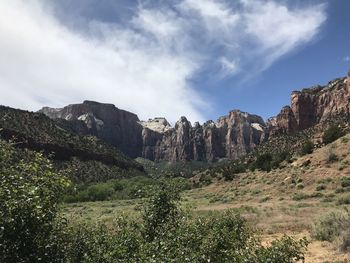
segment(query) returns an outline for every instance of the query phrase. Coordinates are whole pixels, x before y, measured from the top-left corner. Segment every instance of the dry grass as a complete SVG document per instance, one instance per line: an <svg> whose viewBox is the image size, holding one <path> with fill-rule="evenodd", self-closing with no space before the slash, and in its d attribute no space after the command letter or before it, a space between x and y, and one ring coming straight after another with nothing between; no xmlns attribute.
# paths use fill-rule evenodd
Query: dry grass
<svg viewBox="0 0 350 263"><path fill-rule="evenodd" d="M230 182L218 181L206 187L195 189L185 192L184 197L184 206L191 206L197 214L216 213L228 209L235 209L248 219L251 225L261 230L264 243L285 233L297 236L307 236L311 241L306 261L307 263L332 262L350 262L350 256L338 252L330 243L311 240L309 232L312 221L328 211L340 208L336 200L350 193L338 191L342 189L341 182L342 177L350 177L350 136L345 136L346 139L342 138L333 143L315 151L314 153L301 157L291 164L286 164L284 168L275 170L269 173L258 171L241 174ZM133 201L104 202L70 205L65 207L65 214L70 215L80 213L83 220L95 220L110 221L121 213L137 214L137 204ZM330 152L338 157L338 160L330 162L329 157Z"/></svg>

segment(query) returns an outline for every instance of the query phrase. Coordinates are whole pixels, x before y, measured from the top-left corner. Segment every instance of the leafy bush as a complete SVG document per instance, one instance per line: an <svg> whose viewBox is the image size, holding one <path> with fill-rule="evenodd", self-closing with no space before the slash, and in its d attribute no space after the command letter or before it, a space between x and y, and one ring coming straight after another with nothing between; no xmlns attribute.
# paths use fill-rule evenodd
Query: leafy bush
<svg viewBox="0 0 350 263"><path fill-rule="evenodd" d="M260 169L264 171L270 171L272 168L272 164L273 156L271 154L267 153L261 155L259 155L256 160L253 166L254 166L254 168Z"/></svg>
<svg viewBox="0 0 350 263"><path fill-rule="evenodd" d="M39 154L33 153L29 155L27 159L18 159L11 146L3 144L0 151L0 262L7 263L55 262L88 263L99 262L103 263L122 262L173 262L177 263L190 262L196 263L213 262L227 263L231 262L240 263L246 262L261 263L269 262L274 263L291 263L303 260L307 244L305 239L295 240L287 236L272 242L270 246L262 246L260 240L256 238L244 219L232 211L207 217L193 218L179 207L180 195L179 185L160 183L154 192L150 192L150 196L144 205L141 218L133 219L117 218L113 226L101 224L96 225L80 224L67 224L65 219L57 217L58 203L62 192L68 184L67 180L59 174L53 172L51 163ZM115 189L124 189L124 185L114 184Z"/></svg>
<svg viewBox="0 0 350 263"><path fill-rule="evenodd" d="M312 224L312 230L311 232L313 237L318 240L325 241L333 242L340 250L345 251L350 251L350 213L346 209L341 211L337 211L328 213L322 216L318 219Z"/></svg>
<svg viewBox="0 0 350 263"><path fill-rule="evenodd" d="M57 219L58 205L57 205L63 190L68 186L69 182L60 174L55 173L50 162L39 153L27 152L20 154L10 144L0 141L0 248L0 261L5 263L10 262L59 262L62 251L56 241L61 223L54 221ZM19 155L26 156L23 159Z"/></svg>
<svg viewBox="0 0 350 263"><path fill-rule="evenodd" d="M334 125L330 125L325 131L323 135L323 143L328 144L334 141L343 136L344 136L344 133L342 129L338 126L333 124Z"/></svg>
<svg viewBox="0 0 350 263"><path fill-rule="evenodd" d="M341 182L341 186L344 187L350 187L350 178L348 177L341 177L340 182Z"/></svg>
<svg viewBox="0 0 350 263"><path fill-rule="evenodd" d="M252 165L252 170L256 169L260 169L268 172L279 167L280 163L284 162L282 161L287 161L291 159L291 154L286 151L282 151L284 152L280 152L273 154L269 153L265 153L257 156L256 160Z"/></svg>
<svg viewBox="0 0 350 263"><path fill-rule="evenodd" d="M81 185L76 188L78 189L73 189L68 193L64 196L64 201L68 203L79 202L89 202L111 200L122 200L140 198L145 197L148 193L152 187L159 185L161 180L158 180L142 176L139 176L127 179L113 180L108 181L108 182L90 185ZM182 190L187 190L191 188L191 185L188 179L180 177L173 178L163 179L163 180L171 182L171 184L175 185Z"/></svg>
<svg viewBox="0 0 350 263"><path fill-rule="evenodd" d="M313 142L310 140L308 140L304 142L301 147L300 152L300 153L302 156L307 154L311 154L313 152L314 146Z"/></svg>
<svg viewBox="0 0 350 263"><path fill-rule="evenodd" d="M316 191L322 191L326 189L326 186L323 184L318 185L316 187Z"/></svg>
<svg viewBox="0 0 350 263"><path fill-rule="evenodd" d="M169 185L160 185L156 191L152 193L150 198L144 205L141 222L123 219L118 219L112 231L103 226L90 227L81 225L78 231L75 227L71 233L73 237L67 246L67 251L69 262L176 262L180 263L187 262L201 263L208 262L232 262L241 263L245 262L262 263L268 262L277 263L288 263L297 262L304 259L304 254L307 243L305 239L295 240L287 236L272 242L270 246L265 247L261 245L261 241L255 237L244 219L232 211L228 211L223 214L213 215L206 217L193 218L179 208L180 195L176 187Z"/></svg>

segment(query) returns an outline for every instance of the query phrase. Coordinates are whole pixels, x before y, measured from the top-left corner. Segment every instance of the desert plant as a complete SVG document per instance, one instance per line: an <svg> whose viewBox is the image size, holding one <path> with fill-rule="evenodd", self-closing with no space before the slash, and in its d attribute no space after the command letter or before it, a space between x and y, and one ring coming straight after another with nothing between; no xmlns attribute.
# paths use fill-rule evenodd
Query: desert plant
<svg viewBox="0 0 350 263"><path fill-rule="evenodd" d="M304 142L301 147L300 151L300 155L302 155L302 156L307 154L311 154L313 152L314 146L313 142L310 140L308 140Z"/></svg>
<svg viewBox="0 0 350 263"><path fill-rule="evenodd" d="M340 250L345 251L350 249L350 239L349 235L350 223L350 215L349 211L345 210L340 210L338 211L330 212L324 215L323 215L314 222L311 229L312 237L318 240L325 241L333 242Z"/></svg>
<svg viewBox="0 0 350 263"><path fill-rule="evenodd" d="M323 135L323 142L324 144L328 144L334 141L343 136L344 136L344 132L343 131L338 125L332 124L326 129Z"/></svg>

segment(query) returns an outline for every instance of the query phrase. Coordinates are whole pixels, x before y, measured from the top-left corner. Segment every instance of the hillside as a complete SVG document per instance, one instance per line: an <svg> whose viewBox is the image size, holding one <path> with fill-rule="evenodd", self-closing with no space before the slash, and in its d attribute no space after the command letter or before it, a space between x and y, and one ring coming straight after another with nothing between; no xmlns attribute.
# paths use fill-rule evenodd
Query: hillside
<svg viewBox="0 0 350 263"><path fill-rule="evenodd" d="M295 155L291 162L282 162L280 167L269 172L259 170L242 172L237 174L232 174L232 180L226 181L222 174L217 174L214 178L210 176L213 168L198 174L190 180L197 182L197 187L183 193L183 207L192 207L195 211L195 215L202 215L209 216L222 213L228 209L232 209L247 218L250 225L262 231L261 236L266 243L286 233L296 237L306 236L310 242L305 263L334 262L348 262L349 255L340 251L337 246L329 242L317 240L311 236L312 224L325 214L334 211L345 211L350 203L350 133L328 145L315 149L313 153L301 157ZM111 222L121 211L134 216L139 212L135 207L140 203L136 200L113 200L104 202L72 204L65 207L65 214L70 215L80 214L82 220L100 220L104 222Z"/></svg>
<svg viewBox="0 0 350 263"><path fill-rule="evenodd" d="M102 172L98 176L100 180L110 179L113 177L118 177L122 174L132 173L132 171L143 172L143 167L139 164L116 149L93 136L81 136L64 129L51 119L40 113L36 113L14 109L8 107L0 106L0 135L2 139L15 141L17 147L26 148L38 151L43 151L46 155L50 155L56 162L59 167L66 167L70 164L74 164L76 173L80 174L82 171L95 170ZM90 177L87 175L81 174L81 177Z"/></svg>

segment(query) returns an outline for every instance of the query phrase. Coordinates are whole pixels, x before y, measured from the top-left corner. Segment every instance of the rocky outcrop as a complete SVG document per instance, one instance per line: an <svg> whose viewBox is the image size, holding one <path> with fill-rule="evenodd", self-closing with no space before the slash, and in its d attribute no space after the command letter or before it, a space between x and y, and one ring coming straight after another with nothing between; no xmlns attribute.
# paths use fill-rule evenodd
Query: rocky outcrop
<svg viewBox="0 0 350 263"><path fill-rule="evenodd" d="M70 126L70 129L80 134L89 134L97 137L116 147L129 156L134 157L141 156L142 150L142 126L138 123L139 121L137 115L124 110L118 109L114 105L101 103L90 101L85 101L81 104L75 104L69 105L61 109L54 109L46 107L40 110L39 112L43 113L53 119L62 119L69 122Z"/></svg>
<svg viewBox="0 0 350 263"><path fill-rule="evenodd" d="M143 140L144 144L143 151L144 157L158 161L167 160L172 162L193 160L200 161L214 161L221 158L226 158L235 159L240 157L249 152L264 139L265 124L261 117L236 110L230 112L227 116L221 117L217 122L209 121L201 125L197 121L193 126L185 117L181 117L174 127L162 133L151 131L146 127L143 132Z"/></svg>
<svg viewBox="0 0 350 263"><path fill-rule="evenodd" d="M256 146L272 137L283 134L290 135L309 128L340 115L349 117L350 109L350 70L348 77L336 79L330 82L325 86L319 86L292 92L291 97L291 105L283 107L280 113L275 117L271 118L265 123L261 117L236 110L232 111L226 116L219 118L216 122L208 121L202 125L198 123L191 124L184 116L172 128L165 118L156 118L141 122L135 114L119 109L111 104L105 104L89 101L85 101L81 104L70 105L61 109L44 108L40 111L60 123L60 126L80 134L90 134L102 139L132 157L143 157L151 160L172 162L193 160L200 161L213 161L223 158L236 159L252 151Z"/></svg>
<svg viewBox="0 0 350 263"><path fill-rule="evenodd" d="M339 78L332 81L325 86L317 86L299 91L292 92L291 97L291 106L285 106L277 116L274 122L269 125L269 131L270 135L283 134L290 134L307 129L316 125L327 121L336 116L348 116L350 112L350 90L349 81L350 75L346 78Z"/></svg>

